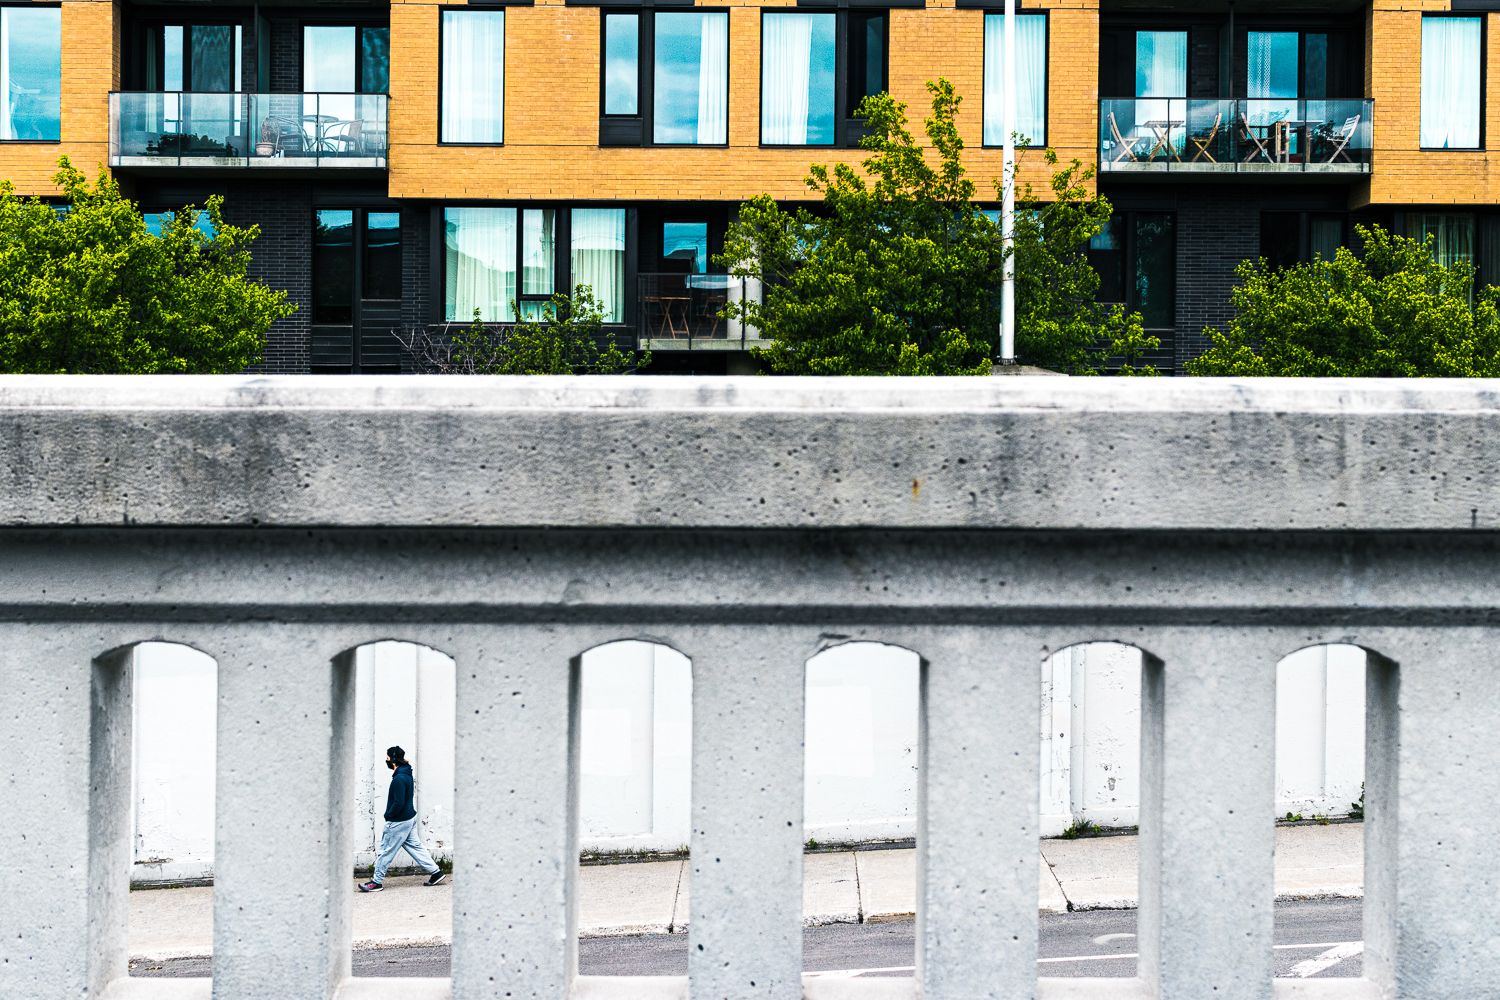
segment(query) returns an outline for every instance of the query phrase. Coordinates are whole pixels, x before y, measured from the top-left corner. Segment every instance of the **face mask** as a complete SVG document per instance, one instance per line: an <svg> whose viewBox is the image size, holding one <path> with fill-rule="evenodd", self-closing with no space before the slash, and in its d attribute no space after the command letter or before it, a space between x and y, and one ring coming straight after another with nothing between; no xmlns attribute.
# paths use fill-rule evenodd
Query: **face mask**
<svg viewBox="0 0 1500 1000"><path fill-rule="evenodd" d="M386 762L389 769L393 770L396 768L396 764L392 761L388 759Z"/></svg>

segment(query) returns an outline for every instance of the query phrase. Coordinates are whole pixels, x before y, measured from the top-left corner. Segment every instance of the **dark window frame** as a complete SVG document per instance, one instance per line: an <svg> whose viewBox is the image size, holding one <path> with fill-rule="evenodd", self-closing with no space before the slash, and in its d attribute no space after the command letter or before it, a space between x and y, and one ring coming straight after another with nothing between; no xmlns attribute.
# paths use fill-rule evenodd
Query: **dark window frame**
<svg viewBox="0 0 1500 1000"><path fill-rule="evenodd" d="M389 96L388 89L384 92L370 92L363 89L364 64L361 57L362 47L361 32L367 28L390 30L389 21L368 18L327 16L323 17L302 18L297 21L298 75L299 86L305 86L301 93L314 93L305 89L306 69L306 29L310 27L351 27L356 29L355 56L355 91L325 91L320 93L346 93L369 96ZM386 74L389 80L389 64ZM389 59L389 44L386 52Z"/></svg>
<svg viewBox="0 0 1500 1000"><path fill-rule="evenodd" d="M235 90L228 93L241 93L246 92L244 74L252 69L242 49L245 41L254 37L253 27L243 15L216 14L206 9L201 17L191 8L183 8L179 11L155 11L132 20L125 35L129 39L122 54L122 77L129 85L146 92L157 93L198 93L192 89L190 80L185 79L186 87L180 91L165 91L163 82L145 79L145 48L149 39L149 32L171 26L228 26L241 28L241 77ZM187 31L184 38L184 67L186 78L191 62L191 32Z"/></svg>
<svg viewBox="0 0 1500 1000"><path fill-rule="evenodd" d="M865 133L863 120L856 117L851 103L852 41L852 22L857 18L864 21L880 18L882 22L883 54L881 72L882 92L889 92L890 40L890 17L887 5L852 4L847 0L839 0L837 4L800 2L796 6L761 8L758 95L757 144L766 149L855 149ZM767 143L764 138L764 89L759 84L764 78L765 38L764 22L767 15L789 13L816 14L835 17L834 122L834 141L830 143Z"/></svg>
<svg viewBox="0 0 1500 1000"><path fill-rule="evenodd" d="M716 144L692 143L662 143L653 141L654 123L656 13L720 13L726 16L726 46L725 79L726 94L733 99L733 8L673 3L641 3L636 5L595 1L584 5L600 7L599 30L600 48L599 71L599 146L604 147L707 149L722 149L730 147L729 133L732 119L726 108L725 142ZM638 16L637 114L633 115L605 115L606 98L605 19L612 14L633 14Z"/></svg>
<svg viewBox="0 0 1500 1000"><path fill-rule="evenodd" d="M1170 208L1141 208L1115 211L1112 221L1119 220L1121 227L1120 241L1121 277L1123 301L1100 299L1102 303L1123 305L1128 312L1140 311L1140 303L1134 279L1138 265L1137 219L1142 216L1164 216L1172 219L1172 278L1173 284L1171 300L1172 314L1170 324L1163 326L1145 326L1148 331L1175 331L1178 318L1177 293L1178 289L1176 251L1179 244L1178 212Z"/></svg>
<svg viewBox="0 0 1500 1000"><path fill-rule="evenodd" d="M1489 17L1476 9L1425 12L1420 12L1420 23L1424 23L1429 18L1465 18L1479 21L1480 30L1479 73L1479 118L1478 145L1474 147L1434 147L1420 146L1422 97L1420 80L1421 60L1426 55L1421 50L1420 25L1418 41L1419 60L1418 65L1418 112L1417 119L1419 151L1425 153L1467 153L1484 152L1487 148L1487 132L1486 123L1488 100L1487 90L1488 84L1488 51Z"/></svg>
<svg viewBox="0 0 1500 1000"><path fill-rule="evenodd" d="M60 92L63 84L62 57L63 43L67 33L66 26L61 24L61 12L63 4L59 2L30 3L24 2L0 2L0 8L37 9L59 9L59 59L60 63L59 84ZM0 139L0 146L41 145L58 145L63 141L61 123L60 119L59 124L59 136L55 139Z"/></svg>
<svg viewBox="0 0 1500 1000"><path fill-rule="evenodd" d="M634 206L611 200L577 201L533 200L510 200L501 202L461 201L445 202L432 206L428 286L430 306L428 312L430 325L467 324L471 319L447 319L446 284L446 237L445 214L448 209L516 209L518 241L524 224L522 213L527 209L551 209L556 213L554 221L554 289L573 293L572 255L572 210L594 208L616 209L625 212L625 284L620 323L604 323L605 328L633 328L635 324L635 277L640 272L637 241L638 211ZM501 328L513 326L521 319L510 321L486 321L488 326ZM518 244L517 271L517 290L521 288L522 261ZM551 296L532 296L542 300ZM526 301L518 294L517 301Z"/></svg>
<svg viewBox="0 0 1500 1000"><path fill-rule="evenodd" d="M1026 16L1041 16L1044 20L1044 36L1043 57L1046 69L1043 106L1043 137L1039 140L1034 137L1031 146L1017 148L1045 148L1047 144L1047 134L1050 130L1051 51L1052 35L1049 10L1028 10L1024 12ZM995 149L1003 148L1003 145L993 145L983 142L983 122L985 107L984 82L988 72L988 56L986 50L982 55L980 99L981 119L981 148ZM994 14L1003 12L1003 7L999 11L983 7L985 19ZM986 21L981 20L981 47L984 48L983 40Z"/></svg>
<svg viewBox="0 0 1500 1000"><path fill-rule="evenodd" d="M477 12L492 13L498 11L505 15L507 6L530 6L530 0L512 2L507 1L465 5L443 5L438 8L438 49L436 69L438 79L435 116L436 144L440 146L493 148L503 148L508 133L507 108L510 89L509 49L510 17L506 13L500 58L502 77L501 112L501 141L467 141L447 140L443 139L443 100L446 87L445 75L443 71L445 42L444 21L448 13Z"/></svg>

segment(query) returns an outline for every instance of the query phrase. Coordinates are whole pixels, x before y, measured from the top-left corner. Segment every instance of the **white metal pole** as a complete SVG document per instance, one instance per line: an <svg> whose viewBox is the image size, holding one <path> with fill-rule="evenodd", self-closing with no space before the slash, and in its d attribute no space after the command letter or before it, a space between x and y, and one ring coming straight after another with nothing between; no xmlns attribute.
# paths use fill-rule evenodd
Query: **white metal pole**
<svg viewBox="0 0 1500 1000"><path fill-rule="evenodd" d="M1014 252L1015 220L1015 175L1016 153L1015 144L1017 69L1016 23L1016 0L1005 0L1003 32L1002 80L1003 92L1003 160L1002 239L1006 254L1002 272L1000 364L1015 364L1015 269Z"/></svg>

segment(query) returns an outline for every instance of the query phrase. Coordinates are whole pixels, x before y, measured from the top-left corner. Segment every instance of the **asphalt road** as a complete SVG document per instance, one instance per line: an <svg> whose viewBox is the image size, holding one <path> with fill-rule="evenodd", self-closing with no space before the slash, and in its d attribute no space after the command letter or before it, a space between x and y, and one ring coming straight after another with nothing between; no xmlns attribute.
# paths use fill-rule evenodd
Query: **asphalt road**
<svg viewBox="0 0 1500 1000"><path fill-rule="evenodd" d="M1361 901L1336 900L1277 904L1273 953L1277 977L1354 977L1360 975ZM1063 977L1131 977L1135 975L1135 911L1092 911L1042 916L1039 952L1040 975ZM914 957L914 924L909 921L886 923L836 925L806 929L804 937L804 970L843 976L911 976ZM581 973L588 975L686 975L689 941L686 934L584 939L580 947ZM415 976L444 977L449 974L449 949L445 947L363 950L354 952L353 964L355 976ZM208 976L208 959L186 959L159 963L132 963L132 976Z"/></svg>

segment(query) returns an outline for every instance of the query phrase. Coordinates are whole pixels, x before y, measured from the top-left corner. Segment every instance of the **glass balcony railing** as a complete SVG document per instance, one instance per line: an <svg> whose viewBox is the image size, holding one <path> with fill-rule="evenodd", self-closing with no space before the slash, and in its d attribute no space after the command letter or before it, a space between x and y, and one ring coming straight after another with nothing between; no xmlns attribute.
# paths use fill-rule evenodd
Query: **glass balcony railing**
<svg viewBox="0 0 1500 1000"><path fill-rule="evenodd" d="M759 281L725 274L677 273L640 273L638 281L638 337L641 344L653 350L740 349L757 339L757 332L739 321L725 318L721 315L729 302L737 302L759 295Z"/></svg>
<svg viewBox="0 0 1500 1000"><path fill-rule="evenodd" d="M1368 173L1371 167L1373 101L1362 99L1257 99L1211 100L1166 98L1103 99L1100 108L1100 168L1109 172L1247 172Z"/></svg>
<svg viewBox="0 0 1500 1000"><path fill-rule="evenodd" d="M209 166L214 167L317 167L382 169L387 165L387 95L336 93L292 93L282 94L129 92L111 94L111 167Z"/></svg>

